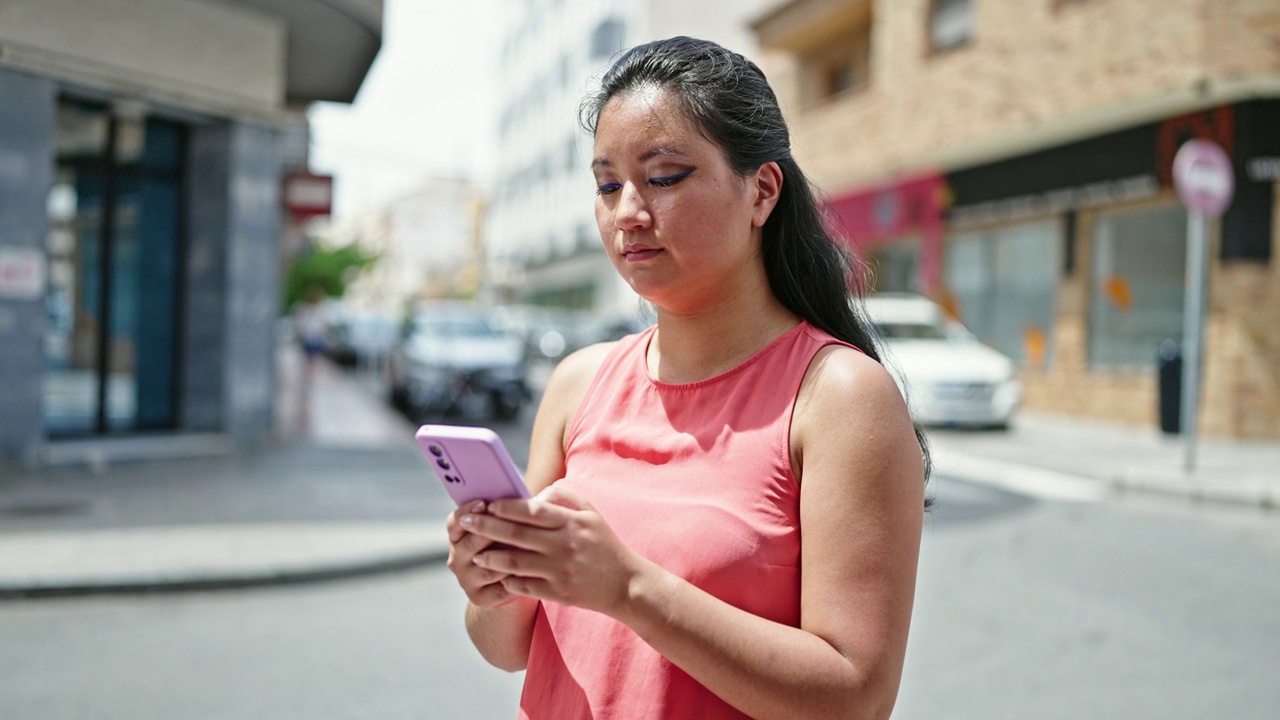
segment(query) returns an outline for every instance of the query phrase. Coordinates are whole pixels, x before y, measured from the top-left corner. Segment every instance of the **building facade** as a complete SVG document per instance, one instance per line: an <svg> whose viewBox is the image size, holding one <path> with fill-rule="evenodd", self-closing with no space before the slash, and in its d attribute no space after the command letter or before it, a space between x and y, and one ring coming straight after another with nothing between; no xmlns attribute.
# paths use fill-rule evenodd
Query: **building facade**
<svg viewBox="0 0 1280 720"><path fill-rule="evenodd" d="M649 40L682 34L714 40L752 57L757 46L747 21L758 12L758 3L729 0L689 3L670 0L527 0L511 4L504 16L499 129L500 162L487 216L486 240L488 291L496 302L520 302L591 310L605 314L633 315L640 306L632 290L618 277L602 248L593 214L594 184L590 167L591 139L579 126L579 105L620 50Z"/></svg>
<svg viewBox="0 0 1280 720"><path fill-rule="evenodd" d="M344 301L354 307L395 316L403 315L417 300L436 298L473 298L479 293L484 267L482 236L484 209L483 194L471 180L453 177L429 177L395 199L334 226L331 231L333 241L339 244L354 243L379 259L348 286Z"/></svg>
<svg viewBox="0 0 1280 720"><path fill-rule="evenodd" d="M1212 226L1200 430L1212 436L1280 438L1280 206L1280 50L1280 5L1271 0L789 0L773 3L752 23L765 53L765 66L791 120L797 158L829 197L832 219L873 270L876 289L921 291L940 300L983 340L1019 360L1029 409L1157 425L1160 357L1182 342L1188 217L1172 187L1172 158L1187 138L1211 139L1227 151L1235 167L1235 200Z"/></svg>
<svg viewBox="0 0 1280 720"><path fill-rule="evenodd" d="M351 102L381 43L381 0L10 0L0 4L0 466L35 466L56 461L256 446L268 436L272 426L275 331L279 294L282 177L287 167L305 161L305 150L291 149L305 104L317 100Z"/></svg>

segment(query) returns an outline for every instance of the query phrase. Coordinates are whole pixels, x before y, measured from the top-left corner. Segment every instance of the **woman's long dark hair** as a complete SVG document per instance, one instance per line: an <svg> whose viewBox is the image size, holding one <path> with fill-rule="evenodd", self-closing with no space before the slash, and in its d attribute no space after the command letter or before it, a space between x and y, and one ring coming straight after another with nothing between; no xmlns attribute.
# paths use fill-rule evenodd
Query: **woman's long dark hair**
<svg viewBox="0 0 1280 720"><path fill-rule="evenodd" d="M601 112L613 96L648 86L670 91L689 119L720 147L733 171L746 178L767 162L777 162L784 177L778 201L763 228L762 253L768 281L775 297L790 311L838 339L858 347L878 362L883 362L874 337L850 287L863 288L862 278L855 275L856 265L845 248L830 235L813 188L791 154L789 132L777 100L762 71L749 60L714 43L682 36L643 44L626 51L603 76L600 89L583 101L580 118L584 128L594 136ZM930 452L923 431L917 423L915 433L921 449L926 480L931 472Z"/></svg>

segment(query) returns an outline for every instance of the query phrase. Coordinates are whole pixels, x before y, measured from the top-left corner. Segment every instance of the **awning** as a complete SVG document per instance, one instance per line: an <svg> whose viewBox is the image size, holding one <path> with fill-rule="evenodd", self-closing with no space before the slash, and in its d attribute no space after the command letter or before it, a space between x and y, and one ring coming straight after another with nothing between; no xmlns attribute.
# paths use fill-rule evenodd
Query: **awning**
<svg viewBox="0 0 1280 720"><path fill-rule="evenodd" d="M382 36L383 0L223 0L231 4L239 4L282 19L288 24L286 101L291 104L304 104L314 101L349 102L353 101L381 46Z"/></svg>

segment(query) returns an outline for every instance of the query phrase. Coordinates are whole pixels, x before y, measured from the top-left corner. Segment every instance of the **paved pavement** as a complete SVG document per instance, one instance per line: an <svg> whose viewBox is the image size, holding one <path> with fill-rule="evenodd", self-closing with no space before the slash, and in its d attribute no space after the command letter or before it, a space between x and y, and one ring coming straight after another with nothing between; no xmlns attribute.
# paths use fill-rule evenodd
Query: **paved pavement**
<svg viewBox="0 0 1280 720"><path fill-rule="evenodd" d="M440 562L448 555L442 519L452 507L412 442L413 426L386 406L372 382L324 363L316 369L306 423L300 411L300 361L292 351L282 352L276 438L256 455L151 460L103 465L55 467L0 480L0 598L211 589L334 578ZM1114 424L1077 421L1025 413L1010 432L933 431L932 436L936 483L957 477L1047 498L1088 502L1127 492L1156 493L1202 502L1224 502L1274 509L1280 502L1280 443L1205 441L1200 444L1196 472L1184 472L1182 440Z"/></svg>

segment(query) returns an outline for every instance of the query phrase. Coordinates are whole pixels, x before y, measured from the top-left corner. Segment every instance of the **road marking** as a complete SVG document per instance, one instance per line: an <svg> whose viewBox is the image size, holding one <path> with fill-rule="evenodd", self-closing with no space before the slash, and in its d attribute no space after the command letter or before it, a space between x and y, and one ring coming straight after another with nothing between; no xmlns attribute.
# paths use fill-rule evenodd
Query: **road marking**
<svg viewBox="0 0 1280 720"><path fill-rule="evenodd" d="M1042 499L1067 502L1088 503L1098 502L1113 494L1112 490L1102 481L1050 470L958 452L947 449L940 449L934 463L934 469L937 474L973 483L988 485L1023 495Z"/></svg>

